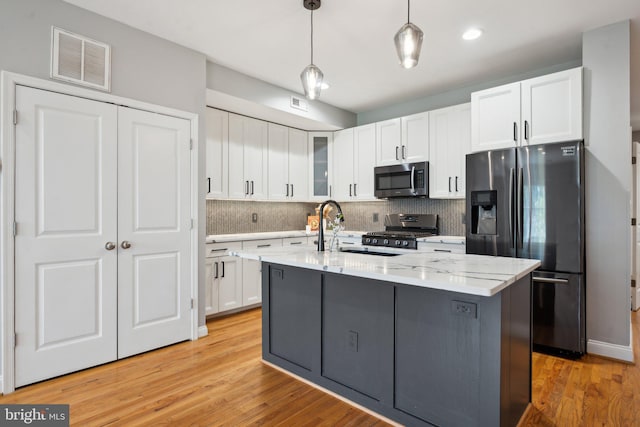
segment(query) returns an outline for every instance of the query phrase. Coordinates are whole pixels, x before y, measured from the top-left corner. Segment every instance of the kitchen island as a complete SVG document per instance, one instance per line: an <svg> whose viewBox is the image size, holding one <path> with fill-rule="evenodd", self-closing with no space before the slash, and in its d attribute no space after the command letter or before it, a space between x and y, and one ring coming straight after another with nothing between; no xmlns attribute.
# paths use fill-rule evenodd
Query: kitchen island
<svg viewBox="0 0 640 427"><path fill-rule="evenodd" d="M276 248L230 254L262 262L263 312L263 357L265 361L399 423L410 426L442 425L451 426L515 426L531 400L531 351L530 274L540 263L534 260L454 254L424 253L384 249L387 256L348 252L317 252L311 248Z"/></svg>

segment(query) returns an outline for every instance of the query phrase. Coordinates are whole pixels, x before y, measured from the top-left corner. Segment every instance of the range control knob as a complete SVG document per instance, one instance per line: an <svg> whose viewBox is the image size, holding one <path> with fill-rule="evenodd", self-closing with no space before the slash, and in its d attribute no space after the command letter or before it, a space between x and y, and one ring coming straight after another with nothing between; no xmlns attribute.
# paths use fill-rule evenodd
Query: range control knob
<svg viewBox="0 0 640 427"><path fill-rule="evenodd" d="M403 246L409 246L409 242L407 241L403 241Z"/></svg>
<svg viewBox="0 0 640 427"><path fill-rule="evenodd" d="M389 244L389 240L388 239L384 239L383 243L384 245L388 245Z"/></svg>
<svg viewBox="0 0 640 427"><path fill-rule="evenodd" d="M372 242L373 244L377 244L378 243L378 239L373 239Z"/></svg>
<svg viewBox="0 0 640 427"><path fill-rule="evenodd" d="M401 241L399 240L395 240L395 244L396 246L400 246L401 245Z"/></svg>
<svg viewBox="0 0 640 427"><path fill-rule="evenodd" d="M369 238L365 238L365 243L367 243L367 244L371 242L371 239Z"/></svg>

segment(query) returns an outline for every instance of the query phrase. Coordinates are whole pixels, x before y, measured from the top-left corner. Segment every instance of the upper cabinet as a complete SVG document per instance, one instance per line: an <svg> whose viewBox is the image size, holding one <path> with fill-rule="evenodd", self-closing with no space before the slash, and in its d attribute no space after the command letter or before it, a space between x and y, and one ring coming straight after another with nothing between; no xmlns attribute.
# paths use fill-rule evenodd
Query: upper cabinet
<svg viewBox="0 0 640 427"><path fill-rule="evenodd" d="M325 200L333 196L332 180L333 172L333 158L332 154L333 142L333 132L308 132L308 173L310 197L311 200Z"/></svg>
<svg viewBox="0 0 640 427"><path fill-rule="evenodd" d="M228 147L229 113L219 110L211 108L206 108L206 160L207 198L228 198Z"/></svg>
<svg viewBox="0 0 640 427"><path fill-rule="evenodd" d="M341 201L360 200L374 200L374 168L376 164L376 124L370 124L334 132L333 157L334 173L333 178L335 191L334 198Z"/></svg>
<svg viewBox="0 0 640 427"><path fill-rule="evenodd" d="M579 139L583 138L582 123L582 68L580 67L473 93L471 97L472 151L480 151Z"/></svg>
<svg viewBox="0 0 640 427"><path fill-rule="evenodd" d="M247 117L229 113L229 153L228 157L229 171L229 198L236 199L267 199L268 165L268 127L267 122Z"/></svg>
<svg viewBox="0 0 640 427"><path fill-rule="evenodd" d="M429 159L429 112L425 112L403 117L389 120L376 123L376 148L378 160L377 165L387 165L425 161Z"/></svg>
<svg viewBox="0 0 640 427"><path fill-rule="evenodd" d="M307 133L302 131L275 124L269 122L268 127L268 196L270 200L299 200L303 201L308 199L307 158Z"/></svg>
<svg viewBox="0 0 640 427"><path fill-rule="evenodd" d="M471 108L470 103L429 111L429 193L429 198L456 199L465 199L465 156L471 151Z"/></svg>

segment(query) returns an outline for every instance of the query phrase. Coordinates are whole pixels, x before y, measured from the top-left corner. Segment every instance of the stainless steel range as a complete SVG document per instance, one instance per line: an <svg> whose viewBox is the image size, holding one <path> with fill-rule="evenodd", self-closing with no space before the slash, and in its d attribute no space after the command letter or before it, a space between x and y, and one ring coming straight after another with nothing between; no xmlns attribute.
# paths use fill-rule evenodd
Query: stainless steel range
<svg viewBox="0 0 640 427"><path fill-rule="evenodd" d="M362 236L362 245L369 246L376 246L395 247L407 249L417 249L417 238L438 235L438 214L387 214L384 221L385 227L385 231L369 232Z"/></svg>

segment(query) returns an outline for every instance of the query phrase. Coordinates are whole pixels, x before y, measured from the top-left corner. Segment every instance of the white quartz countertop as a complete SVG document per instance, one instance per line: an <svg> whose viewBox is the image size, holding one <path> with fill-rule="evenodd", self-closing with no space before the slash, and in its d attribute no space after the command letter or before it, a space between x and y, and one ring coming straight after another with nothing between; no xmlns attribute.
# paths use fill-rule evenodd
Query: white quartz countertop
<svg viewBox="0 0 640 427"><path fill-rule="evenodd" d="M493 296L537 268L541 264L538 260L462 254L411 252L386 248L377 248L372 250L401 253L401 255L392 257L342 252L318 252L312 248L269 248L246 251L229 251L230 255L259 261L318 270L367 278L481 296Z"/></svg>
<svg viewBox="0 0 640 427"><path fill-rule="evenodd" d="M272 239L292 237L317 236L317 231L309 233L307 233L303 230L294 230L292 231L260 232L254 233L221 234L215 235L207 235L206 239L206 243L217 243L237 241ZM365 233L361 231L344 231L338 234L341 237L358 237ZM329 232L324 235L328 237Z"/></svg>

